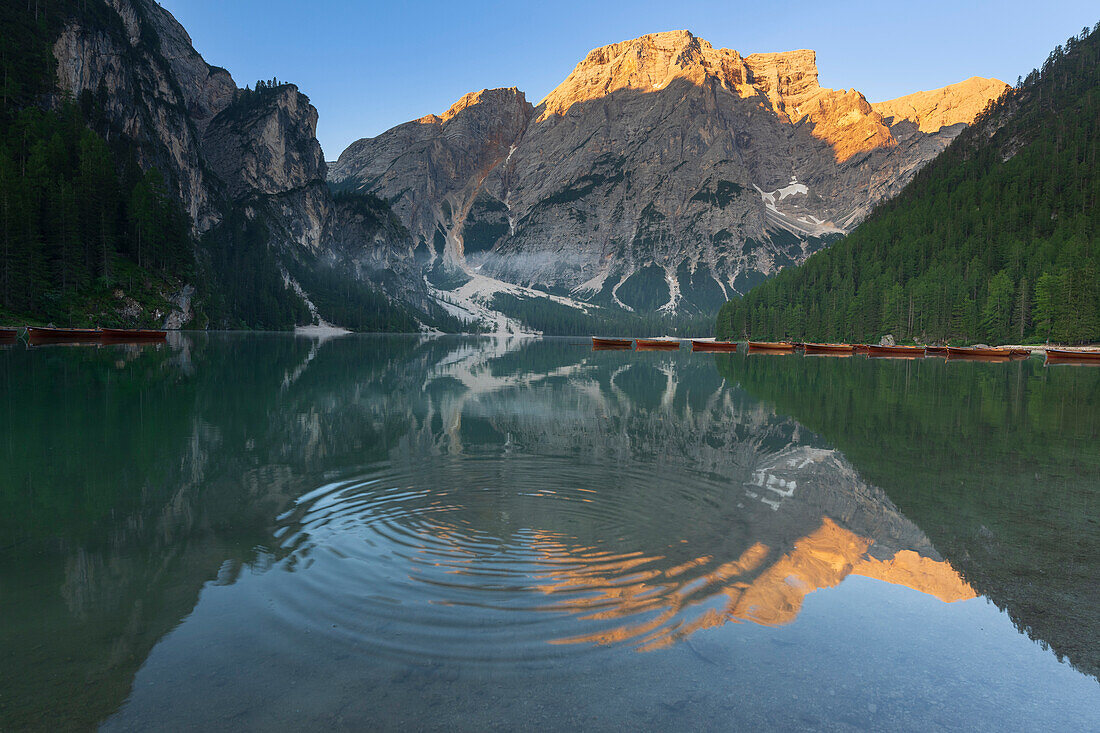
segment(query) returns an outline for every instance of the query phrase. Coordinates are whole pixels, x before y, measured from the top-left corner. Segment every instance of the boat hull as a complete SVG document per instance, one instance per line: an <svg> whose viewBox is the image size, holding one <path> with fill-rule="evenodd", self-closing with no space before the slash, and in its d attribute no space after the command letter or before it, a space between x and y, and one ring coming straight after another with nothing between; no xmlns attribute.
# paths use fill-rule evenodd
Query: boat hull
<svg viewBox="0 0 1100 733"><path fill-rule="evenodd" d="M866 345L868 355L875 357L902 358L910 358L908 359L922 358L926 355L924 347L916 346L894 346Z"/></svg>
<svg viewBox="0 0 1100 733"><path fill-rule="evenodd" d="M794 344L789 342L754 342L750 341L748 344L750 351L780 353L792 353L796 348Z"/></svg>
<svg viewBox="0 0 1100 733"><path fill-rule="evenodd" d="M1086 351L1078 351L1059 349L1046 349L1046 361L1049 363L1056 363L1100 366L1100 350Z"/></svg>
<svg viewBox="0 0 1100 733"><path fill-rule="evenodd" d="M163 330L141 329L101 329L101 336L104 341L159 341L166 340L167 332Z"/></svg>
<svg viewBox="0 0 1100 733"><path fill-rule="evenodd" d="M592 340L594 350L627 350L631 349L633 345L633 341L629 339L621 339L601 338L593 337Z"/></svg>
<svg viewBox="0 0 1100 733"><path fill-rule="evenodd" d="M28 340L32 343L67 342L92 342L100 340L101 336L99 329L69 329L38 327L27 327Z"/></svg>
<svg viewBox="0 0 1100 733"><path fill-rule="evenodd" d="M850 344L833 344L805 343L804 348L806 354L848 355L855 353L855 347Z"/></svg>
<svg viewBox="0 0 1100 733"><path fill-rule="evenodd" d="M680 345L679 341L672 341L648 339L636 339L637 350L642 351L675 351L680 349Z"/></svg>
<svg viewBox="0 0 1100 733"><path fill-rule="evenodd" d="M0 328L0 343L10 343L16 341L18 337L18 330L9 328Z"/></svg>
<svg viewBox="0 0 1100 733"><path fill-rule="evenodd" d="M738 347L738 342L700 341L692 340L692 352L736 352Z"/></svg>
<svg viewBox="0 0 1100 733"><path fill-rule="evenodd" d="M954 359L960 358L965 359L1010 358L1013 354L1013 350L1008 348L985 348L963 347L948 347L948 357Z"/></svg>

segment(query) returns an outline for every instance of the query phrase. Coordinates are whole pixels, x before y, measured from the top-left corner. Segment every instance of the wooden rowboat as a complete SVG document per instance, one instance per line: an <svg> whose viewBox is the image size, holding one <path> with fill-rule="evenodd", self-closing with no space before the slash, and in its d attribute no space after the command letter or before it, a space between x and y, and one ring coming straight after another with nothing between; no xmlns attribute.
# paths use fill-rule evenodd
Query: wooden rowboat
<svg viewBox="0 0 1100 733"><path fill-rule="evenodd" d="M997 358L1010 358L1013 354L1013 350L1008 348L996 347L947 347L948 354L948 358L980 359Z"/></svg>
<svg viewBox="0 0 1100 733"><path fill-rule="evenodd" d="M87 341L98 341L101 337L99 329L84 329L41 327L27 327L28 339L33 342L64 342Z"/></svg>
<svg viewBox="0 0 1100 733"><path fill-rule="evenodd" d="M1030 349L1022 348L1012 348L1011 351L1013 357L1030 357L1032 352Z"/></svg>
<svg viewBox="0 0 1100 733"><path fill-rule="evenodd" d="M738 342L725 342L706 340L691 340L692 352L736 352L738 347Z"/></svg>
<svg viewBox="0 0 1100 733"><path fill-rule="evenodd" d="M626 350L631 349L633 345L633 341L629 339L599 338L593 336L593 348L597 350Z"/></svg>
<svg viewBox="0 0 1100 733"><path fill-rule="evenodd" d="M790 342L760 342L748 341L749 351L788 352L793 352L796 346Z"/></svg>
<svg viewBox="0 0 1100 733"><path fill-rule="evenodd" d="M860 353L865 354L870 353L870 347L865 344L855 344L854 349L855 353Z"/></svg>
<svg viewBox="0 0 1100 733"><path fill-rule="evenodd" d="M855 348L852 344L832 343L804 343L805 354L850 354L855 353Z"/></svg>
<svg viewBox="0 0 1100 733"><path fill-rule="evenodd" d="M924 349L927 356L948 356L948 347L943 347L929 346Z"/></svg>
<svg viewBox="0 0 1100 733"><path fill-rule="evenodd" d="M921 346L907 346L895 345L891 346L879 345L867 345L867 352L870 356L881 357L906 358L923 358L925 354L925 348Z"/></svg>
<svg viewBox="0 0 1100 733"><path fill-rule="evenodd" d="M167 332L164 330L142 329L111 329L105 328L100 331L103 340L118 341L156 341L165 340Z"/></svg>
<svg viewBox="0 0 1100 733"><path fill-rule="evenodd" d="M1048 362L1080 363L1100 365L1100 350L1073 350L1046 348L1046 358Z"/></svg>
<svg viewBox="0 0 1100 733"><path fill-rule="evenodd" d="M637 350L642 351L671 351L680 349L680 343L678 340L658 339L636 339Z"/></svg>
<svg viewBox="0 0 1100 733"><path fill-rule="evenodd" d="M18 337L18 329L10 328L0 328L0 343L7 343L14 342Z"/></svg>

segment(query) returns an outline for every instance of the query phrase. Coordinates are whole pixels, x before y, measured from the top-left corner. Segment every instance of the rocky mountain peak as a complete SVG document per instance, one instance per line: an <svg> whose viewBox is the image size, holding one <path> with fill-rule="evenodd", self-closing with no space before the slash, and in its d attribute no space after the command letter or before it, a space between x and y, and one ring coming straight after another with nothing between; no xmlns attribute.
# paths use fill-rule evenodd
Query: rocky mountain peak
<svg viewBox="0 0 1100 733"><path fill-rule="evenodd" d="M776 110L784 109L788 100L799 100L819 89L815 51L802 49L786 52L751 54L743 60L750 73L747 81L758 91L767 97Z"/></svg>
<svg viewBox="0 0 1100 733"><path fill-rule="evenodd" d="M673 79L686 78L700 86L708 76L717 78L728 86L743 83L745 75L740 53L729 49L714 49L710 43L684 30L679 30L645 35L635 39L608 45L590 51L566 79L540 102L543 108L540 119L563 114L574 104L600 98L624 89L645 93L665 88Z"/></svg>
<svg viewBox="0 0 1100 733"><path fill-rule="evenodd" d="M442 116L441 121L446 123L461 112L474 106L484 104L494 108L492 112L496 113L508 106L522 108L527 106L525 94L514 87L506 88L484 89L466 94L452 105Z"/></svg>
<svg viewBox="0 0 1100 733"><path fill-rule="evenodd" d="M258 194L276 195L295 190L325 179L326 167L320 146L315 137L318 112L294 84L284 84L274 88L239 93L235 102L215 117L207 127L203 141L204 150L211 166L228 188L233 198L250 197Z"/></svg>
<svg viewBox="0 0 1100 733"><path fill-rule="evenodd" d="M677 30L644 35L638 38L608 45L592 50L574 69L575 74L611 65L618 69L631 65L628 60L634 60L633 67L638 70L664 71L670 65L685 67L698 62L706 51L713 50L711 44L685 30Z"/></svg>

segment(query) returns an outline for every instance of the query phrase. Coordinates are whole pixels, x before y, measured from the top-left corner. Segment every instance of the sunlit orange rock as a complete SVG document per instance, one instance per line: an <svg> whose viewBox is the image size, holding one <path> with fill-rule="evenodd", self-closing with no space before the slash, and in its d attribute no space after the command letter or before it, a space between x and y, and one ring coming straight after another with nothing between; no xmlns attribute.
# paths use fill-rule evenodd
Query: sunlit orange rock
<svg viewBox="0 0 1100 733"><path fill-rule="evenodd" d="M886 561L868 558L861 562L853 569L852 573L911 588L933 596L947 603L974 598L977 594L970 585L966 583L948 562L933 560L910 550L902 550Z"/></svg>
<svg viewBox="0 0 1100 733"><path fill-rule="evenodd" d="M917 124L921 132L935 132L943 127L961 123L969 124L993 100L997 99L1010 87L1000 80L978 77L972 77L967 80L938 89L918 92L887 101L872 103L871 108L892 124L907 120Z"/></svg>

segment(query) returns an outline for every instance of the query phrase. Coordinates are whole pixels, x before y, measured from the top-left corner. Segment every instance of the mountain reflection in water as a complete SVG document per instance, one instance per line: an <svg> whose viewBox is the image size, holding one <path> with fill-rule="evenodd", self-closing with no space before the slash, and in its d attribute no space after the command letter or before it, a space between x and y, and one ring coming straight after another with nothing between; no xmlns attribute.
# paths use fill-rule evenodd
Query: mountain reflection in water
<svg viewBox="0 0 1100 733"><path fill-rule="evenodd" d="M399 337L349 337L324 343L285 336L193 336L160 348L16 349L3 353L1 439L10 469L0 486L0 650L5 661L0 676L0 728L86 727L109 717L129 695L136 711L144 698L130 687L153 647L185 618L199 619L206 588L262 583L262 596L238 595L240 617L277 648L304 648L307 637L396 665L491 665L516 671L621 647L631 650L669 649L703 631L741 622L778 627L793 625L812 592L861 576L913 589L947 604L974 598L989 577L989 559L967 545L961 558L966 581L955 571L958 528L942 519L956 507L919 505L920 515L937 533L934 541L895 505L889 479L876 486L822 424L814 434L773 406L771 387L804 372L810 391L823 374L867 364L867 360L771 360L762 368L743 355L592 353L583 342ZM976 365L1028 372L1018 393L994 396L1041 407L1058 389L1033 383L1036 364ZM969 370L970 407L940 414L946 424L969 425L975 404L980 415L990 375ZM911 441L910 425L876 417L882 440ZM1090 603L1093 590L1061 582L1058 602ZM882 361L869 368L897 376L911 367ZM1096 377L1073 392L1087 403L1096 396ZM1092 464L1073 492L1097 490ZM1064 439L1079 442L1095 427L1086 421ZM1004 600L1010 614L1035 613L1033 596L1022 609ZM816 405L844 392L814 393Z"/></svg>

